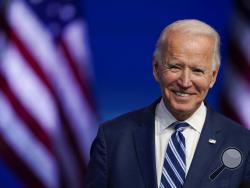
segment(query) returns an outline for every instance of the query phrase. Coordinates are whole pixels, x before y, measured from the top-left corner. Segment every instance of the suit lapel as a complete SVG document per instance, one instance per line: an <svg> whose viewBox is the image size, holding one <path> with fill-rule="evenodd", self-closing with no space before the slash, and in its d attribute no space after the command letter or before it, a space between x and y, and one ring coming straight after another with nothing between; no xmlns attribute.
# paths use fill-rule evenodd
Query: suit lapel
<svg viewBox="0 0 250 188"><path fill-rule="evenodd" d="M184 184L184 188L189 188L200 187L201 182L207 173L206 168L207 170L215 158L221 156L216 156L224 138L222 134L223 134L223 129L218 117L213 111L208 108L206 120L195 152L191 165ZM145 187L150 188L156 188L157 186L156 166L155 157L155 118L155 109L160 100L159 98L157 101L152 104L149 108L146 108L142 116L138 118L138 128L133 132L134 144L139 165L143 179L145 183ZM215 144L208 143L209 139L217 140Z"/></svg>
<svg viewBox="0 0 250 188"><path fill-rule="evenodd" d="M209 108L208 110L206 120L196 149L191 165L184 184L184 188L187 188L200 187L201 182L203 178L208 174L205 173L207 173L206 169L209 169L209 167L213 161L213 159L215 159L218 152L217 152L221 145L224 138L221 134L222 134L222 128L220 124L216 120L216 116ZM213 139L217 141L216 142L215 144L211 143L209 143L209 139Z"/></svg>
<svg viewBox="0 0 250 188"><path fill-rule="evenodd" d="M145 183L145 187L152 188L158 187L157 186L156 170L155 155L155 150L154 131L155 133L154 126L154 115L156 104L159 102L157 101L147 109L145 111L144 115L140 118L140 122L137 123L141 125L134 131L133 137L134 135L134 140L137 157L141 172L142 175Z"/></svg>

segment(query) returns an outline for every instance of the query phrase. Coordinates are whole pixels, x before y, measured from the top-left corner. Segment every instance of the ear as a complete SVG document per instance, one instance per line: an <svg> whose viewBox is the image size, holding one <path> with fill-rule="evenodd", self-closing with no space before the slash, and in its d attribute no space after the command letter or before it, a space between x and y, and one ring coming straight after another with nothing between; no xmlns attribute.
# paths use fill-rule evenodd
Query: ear
<svg viewBox="0 0 250 188"><path fill-rule="evenodd" d="M152 63L153 69L153 75L156 81L158 82L159 80L159 66L158 62L154 59Z"/></svg>
<svg viewBox="0 0 250 188"><path fill-rule="evenodd" d="M209 87L212 88L216 81L216 80L218 73L219 69L217 66L214 71L213 69L211 82Z"/></svg>

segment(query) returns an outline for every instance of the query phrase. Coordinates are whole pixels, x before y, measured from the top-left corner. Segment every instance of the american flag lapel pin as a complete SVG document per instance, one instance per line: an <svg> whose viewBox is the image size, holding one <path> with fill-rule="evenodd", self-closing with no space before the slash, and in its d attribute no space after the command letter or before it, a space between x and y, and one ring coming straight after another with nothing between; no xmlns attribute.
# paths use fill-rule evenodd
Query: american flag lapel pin
<svg viewBox="0 0 250 188"><path fill-rule="evenodd" d="M211 144L216 144L216 140L215 139L211 139L211 138L207 141Z"/></svg>

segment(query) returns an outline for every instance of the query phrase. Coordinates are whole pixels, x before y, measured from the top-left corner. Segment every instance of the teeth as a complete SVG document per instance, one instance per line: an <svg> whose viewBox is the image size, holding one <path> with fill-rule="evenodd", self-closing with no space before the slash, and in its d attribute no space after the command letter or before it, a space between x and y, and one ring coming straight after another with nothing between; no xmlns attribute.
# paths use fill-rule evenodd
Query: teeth
<svg viewBox="0 0 250 188"><path fill-rule="evenodd" d="M184 97L188 96L189 94L186 93L176 92L176 95Z"/></svg>

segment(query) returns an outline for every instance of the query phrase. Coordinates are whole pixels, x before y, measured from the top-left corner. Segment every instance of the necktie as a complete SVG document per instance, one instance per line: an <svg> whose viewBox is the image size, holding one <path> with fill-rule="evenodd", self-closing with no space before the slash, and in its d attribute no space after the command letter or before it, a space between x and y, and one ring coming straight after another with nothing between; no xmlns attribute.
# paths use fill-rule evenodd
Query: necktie
<svg viewBox="0 0 250 188"><path fill-rule="evenodd" d="M162 172L161 180L160 184L160 188L182 188L185 180L186 161L185 150L185 139L182 133L182 132L189 124L185 122L176 122L171 126L174 126L175 130L176 131L172 134L168 144L165 156Z"/></svg>

